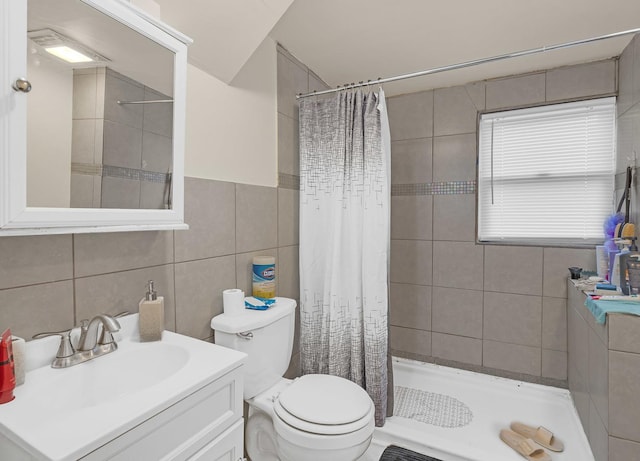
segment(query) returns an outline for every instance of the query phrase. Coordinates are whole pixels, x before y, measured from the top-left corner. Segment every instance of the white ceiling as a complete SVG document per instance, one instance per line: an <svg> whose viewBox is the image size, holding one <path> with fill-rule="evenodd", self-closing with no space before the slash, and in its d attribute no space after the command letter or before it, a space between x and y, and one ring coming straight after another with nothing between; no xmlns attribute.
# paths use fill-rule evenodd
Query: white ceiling
<svg viewBox="0 0 640 461"><path fill-rule="evenodd" d="M387 77L544 46L568 42L640 27L640 1L636 0L450 0L444 1L404 0L295 0L271 32L271 36L332 86ZM631 38L628 36L524 57L387 84L384 89L390 95L461 84L473 81L606 58L619 55Z"/></svg>
<svg viewBox="0 0 640 461"><path fill-rule="evenodd" d="M292 0L154 0L160 7L162 20L192 38L194 42L189 48L189 61L195 65L226 83L230 83L235 76L265 38L293 1Z"/></svg>

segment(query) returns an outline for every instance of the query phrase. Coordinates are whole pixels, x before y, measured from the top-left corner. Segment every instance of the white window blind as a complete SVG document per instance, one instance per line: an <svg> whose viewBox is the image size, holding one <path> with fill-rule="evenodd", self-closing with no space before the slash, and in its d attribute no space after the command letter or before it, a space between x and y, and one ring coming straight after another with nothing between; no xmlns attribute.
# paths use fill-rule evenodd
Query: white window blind
<svg viewBox="0 0 640 461"><path fill-rule="evenodd" d="M615 159L615 98L599 99L481 115L479 134L478 195L478 237L480 241L505 241L540 243L568 243L587 244L601 242L604 234L603 223L613 210Z"/></svg>

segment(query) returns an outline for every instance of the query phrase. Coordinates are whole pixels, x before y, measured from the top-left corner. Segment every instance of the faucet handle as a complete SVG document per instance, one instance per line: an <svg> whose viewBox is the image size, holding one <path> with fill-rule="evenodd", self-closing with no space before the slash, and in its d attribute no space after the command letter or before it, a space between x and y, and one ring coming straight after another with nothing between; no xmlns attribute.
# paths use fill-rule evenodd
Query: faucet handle
<svg viewBox="0 0 640 461"><path fill-rule="evenodd" d="M38 339L46 337L51 336L57 335L61 337L60 345L56 354L56 359L62 358L66 358L72 356L75 352L70 337L71 330L64 330L66 331L52 332L44 332L33 335L32 339Z"/></svg>

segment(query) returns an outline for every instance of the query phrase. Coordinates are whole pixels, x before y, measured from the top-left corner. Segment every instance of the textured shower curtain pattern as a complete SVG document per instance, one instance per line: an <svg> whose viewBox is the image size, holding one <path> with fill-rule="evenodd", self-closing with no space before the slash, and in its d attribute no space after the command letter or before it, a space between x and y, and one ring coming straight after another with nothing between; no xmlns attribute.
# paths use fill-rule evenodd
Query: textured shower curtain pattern
<svg viewBox="0 0 640 461"><path fill-rule="evenodd" d="M350 379L366 389L376 405L376 425L383 425L386 414L387 396L388 309L387 286L389 229L389 153L383 141L381 117L385 116L383 94L344 91L330 98L314 100L310 98L300 101L300 167L301 179L300 202L301 356L302 373L325 373Z"/></svg>

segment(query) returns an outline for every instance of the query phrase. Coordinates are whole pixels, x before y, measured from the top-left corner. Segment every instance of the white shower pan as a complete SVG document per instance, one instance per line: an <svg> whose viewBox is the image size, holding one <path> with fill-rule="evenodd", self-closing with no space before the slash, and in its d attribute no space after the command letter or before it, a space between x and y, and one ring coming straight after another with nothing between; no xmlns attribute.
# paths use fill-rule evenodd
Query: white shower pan
<svg viewBox="0 0 640 461"><path fill-rule="evenodd" d="M565 444L565 452L551 454L553 461L593 461L594 459L574 405L568 390L524 382L404 359L393 358L394 385L435 395L435 399L425 399L425 402L453 402L468 408L473 416L455 420L456 424L449 424L450 418L412 418L396 416L388 418L384 427L376 428L371 446L360 461L378 461L387 445L395 445L446 461L516 461L523 458L501 441L498 436L501 429L508 428L511 422L517 421L536 426L541 425L553 431ZM430 409L426 408L415 412L427 414ZM447 404L449 410L453 405Z"/></svg>

